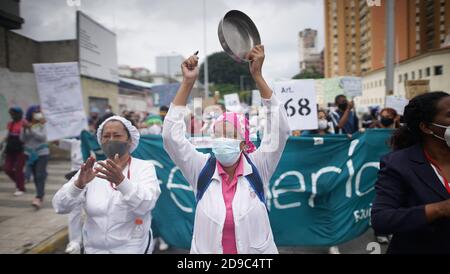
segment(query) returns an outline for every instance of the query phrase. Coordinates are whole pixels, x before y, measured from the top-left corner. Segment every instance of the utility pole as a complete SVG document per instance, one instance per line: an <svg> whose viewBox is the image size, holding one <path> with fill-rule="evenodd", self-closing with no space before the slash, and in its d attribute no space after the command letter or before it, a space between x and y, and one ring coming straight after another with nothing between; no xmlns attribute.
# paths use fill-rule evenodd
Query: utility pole
<svg viewBox="0 0 450 274"><path fill-rule="evenodd" d="M385 62L386 80L386 96L393 95L394 85L394 67L395 37L395 0L385 0L386 5L386 52L385 56L386 56Z"/></svg>

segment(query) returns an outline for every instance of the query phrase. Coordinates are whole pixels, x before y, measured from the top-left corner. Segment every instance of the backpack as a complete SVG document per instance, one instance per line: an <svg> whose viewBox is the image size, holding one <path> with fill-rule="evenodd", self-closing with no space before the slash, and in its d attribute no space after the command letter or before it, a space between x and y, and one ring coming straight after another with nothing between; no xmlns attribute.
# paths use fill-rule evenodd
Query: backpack
<svg viewBox="0 0 450 274"><path fill-rule="evenodd" d="M197 204L201 200L203 196L210 184L216 168L216 158L212 155L208 160L203 168L200 173L197 183L197 193L196 198ZM250 185L260 200L267 208L266 202L263 183L258 171L254 164L251 161L247 154L243 153L246 159L251 166L253 172L245 177L248 181Z"/></svg>

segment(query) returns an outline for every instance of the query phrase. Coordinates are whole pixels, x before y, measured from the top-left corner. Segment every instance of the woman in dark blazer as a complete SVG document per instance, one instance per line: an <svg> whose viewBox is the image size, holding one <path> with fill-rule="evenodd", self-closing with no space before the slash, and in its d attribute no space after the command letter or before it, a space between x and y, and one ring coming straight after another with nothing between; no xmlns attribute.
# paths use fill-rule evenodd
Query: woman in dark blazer
<svg viewBox="0 0 450 274"><path fill-rule="evenodd" d="M375 188L376 196L373 203L371 219L374 230L381 234L394 234L387 253L443 253L450 254L450 107L450 94L442 92L433 92L415 97L405 108L404 115L405 126L397 130L390 141L394 151L383 157L380 164L380 169Z"/></svg>

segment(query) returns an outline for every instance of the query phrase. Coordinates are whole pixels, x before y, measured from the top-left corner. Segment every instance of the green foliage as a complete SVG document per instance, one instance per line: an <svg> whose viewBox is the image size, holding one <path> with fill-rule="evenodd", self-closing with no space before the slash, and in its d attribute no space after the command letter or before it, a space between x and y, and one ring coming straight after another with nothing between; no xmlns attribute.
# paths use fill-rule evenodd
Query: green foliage
<svg viewBox="0 0 450 274"><path fill-rule="evenodd" d="M324 77L324 75L318 72L314 71L306 71L299 73L292 77L292 79L320 79Z"/></svg>
<svg viewBox="0 0 450 274"><path fill-rule="evenodd" d="M221 94L225 94L240 91L241 85L244 90L250 90L255 88L255 84L251 76L247 63L239 63L235 61L224 52L210 54L208 57L209 82L213 84L212 88L209 89L213 91L217 90L221 91ZM202 63L200 67L199 81L203 83L204 81L204 63Z"/></svg>

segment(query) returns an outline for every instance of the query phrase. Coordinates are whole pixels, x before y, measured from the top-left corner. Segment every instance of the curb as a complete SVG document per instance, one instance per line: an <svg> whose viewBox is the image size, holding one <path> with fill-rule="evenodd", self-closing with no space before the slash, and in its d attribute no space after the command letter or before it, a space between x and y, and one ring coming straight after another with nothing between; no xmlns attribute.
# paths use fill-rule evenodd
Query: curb
<svg viewBox="0 0 450 274"><path fill-rule="evenodd" d="M68 228L66 227L56 232L56 233L45 240L41 242L29 250L24 252L26 254L50 254L54 252L59 247L67 243L68 239Z"/></svg>

